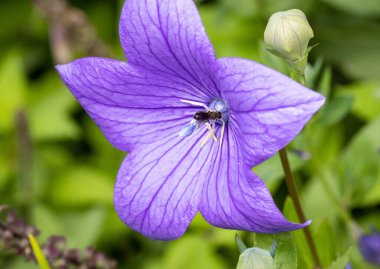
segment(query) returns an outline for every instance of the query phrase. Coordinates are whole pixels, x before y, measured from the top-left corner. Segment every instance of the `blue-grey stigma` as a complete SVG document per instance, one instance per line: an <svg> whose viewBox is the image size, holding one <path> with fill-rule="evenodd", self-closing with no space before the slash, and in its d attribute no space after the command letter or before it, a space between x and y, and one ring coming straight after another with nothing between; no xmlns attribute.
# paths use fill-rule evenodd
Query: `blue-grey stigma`
<svg viewBox="0 0 380 269"><path fill-rule="evenodd" d="M228 122L229 118L229 113L226 101L222 99L218 98L216 98L212 100L208 107L209 107L210 110L221 112L222 116L221 120L217 120L217 124L218 123L222 124Z"/></svg>
<svg viewBox="0 0 380 269"><path fill-rule="evenodd" d="M189 124L183 127L178 134L181 137L185 137L189 136L196 130L203 125L205 125L209 131L201 146L202 147L212 138L216 143L218 140L215 135L215 128L216 124L221 125L221 129L219 141L219 145L221 145L223 138L226 123L229 121L229 112L227 104L225 100L218 98L214 98L208 106L200 102L193 101L187 100L180 100L181 102L189 104L194 106L203 107L205 111L199 111L194 114L192 119Z"/></svg>

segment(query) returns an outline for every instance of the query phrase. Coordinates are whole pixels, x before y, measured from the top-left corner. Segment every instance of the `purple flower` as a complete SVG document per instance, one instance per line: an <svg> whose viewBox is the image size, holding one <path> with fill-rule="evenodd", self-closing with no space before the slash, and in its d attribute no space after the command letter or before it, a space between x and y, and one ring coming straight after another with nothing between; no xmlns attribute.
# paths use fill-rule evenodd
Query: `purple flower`
<svg viewBox="0 0 380 269"><path fill-rule="evenodd" d="M83 58L57 68L67 86L113 145L120 150L129 152L119 171L115 188L114 202L118 215L131 228L153 239L169 240L177 238L184 233L192 219L199 211L210 224L220 227L266 233L274 233L299 229L310 223L297 224L287 221L278 209L264 183L251 171L252 167L269 158L293 139L324 101L323 97L273 70L252 61L234 58L215 59L213 48L206 34L193 0L127 0L123 8L120 23L120 38L128 63L104 58Z"/></svg>
<svg viewBox="0 0 380 269"><path fill-rule="evenodd" d="M374 229L373 230L371 234L363 235L360 237L359 244L360 251L363 256L367 262L377 265L380 265L380 234L378 230Z"/></svg>

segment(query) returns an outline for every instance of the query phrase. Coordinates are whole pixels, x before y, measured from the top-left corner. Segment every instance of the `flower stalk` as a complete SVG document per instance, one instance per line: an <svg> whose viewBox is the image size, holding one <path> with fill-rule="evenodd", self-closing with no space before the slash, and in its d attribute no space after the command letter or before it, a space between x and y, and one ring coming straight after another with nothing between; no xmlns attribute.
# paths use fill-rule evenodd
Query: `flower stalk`
<svg viewBox="0 0 380 269"><path fill-rule="evenodd" d="M308 55L311 50L314 46L309 46L310 39L314 37L313 31L307 20L305 15L301 10L293 9L291 10L274 13L270 18L266 27L264 35L264 40L268 47L268 51L273 54L286 60L292 70L290 76L301 84L305 86L305 71L307 63ZM306 218L301 205L297 188L294 177L292 173L287 155L286 146L279 151L280 157L285 176L287 187L295 206L296 212L300 222L305 223ZM315 244L308 226L303 229L307 242L315 263L315 268L321 268L321 264Z"/></svg>
<svg viewBox="0 0 380 269"><path fill-rule="evenodd" d="M281 162L285 175L286 184L290 195L293 201L299 221L303 223L306 221L306 217L302 208L300 200L296 183L293 174L291 170L290 164L288 159L286 147L285 147L279 151ZM316 246L311 233L309 226L307 226L303 229L305 236L306 240L313 258L315 265L316 269L322 268L321 263ZM294 68L291 76L294 80L298 81L300 84L305 85L306 81L305 77L304 70L301 71Z"/></svg>
<svg viewBox="0 0 380 269"><path fill-rule="evenodd" d="M296 211L298 217L300 222L304 223L307 221L301 205L297 188L293 174L290 167L289 161L287 155L286 147L285 147L279 151L281 162L285 175L286 184L290 195L294 203ZM319 256L313 239L308 225L303 230L310 250L314 260L316 266L315 269L321 268L321 264Z"/></svg>

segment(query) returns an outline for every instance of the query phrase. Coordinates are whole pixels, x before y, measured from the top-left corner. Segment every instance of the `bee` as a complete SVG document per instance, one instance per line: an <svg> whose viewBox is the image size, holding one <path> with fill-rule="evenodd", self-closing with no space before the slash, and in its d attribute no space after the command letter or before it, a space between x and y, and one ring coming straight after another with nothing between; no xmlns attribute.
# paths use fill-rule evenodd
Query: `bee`
<svg viewBox="0 0 380 269"><path fill-rule="evenodd" d="M215 120L213 121L220 120L222 117L222 113L218 111L214 110L210 110L206 111L199 111L195 113L193 117L194 119L194 120L202 122L208 122L211 120Z"/></svg>
<svg viewBox="0 0 380 269"><path fill-rule="evenodd" d="M201 146L202 148L211 137L216 143L218 141L215 135L215 124L218 123L222 125L220 138L219 145L221 145L225 128L225 124L228 120L229 116L227 106L224 100L220 99L214 99L208 107L203 103L185 100L179 100L182 102L187 103L192 105L204 107L206 109L203 111L197 111L193 116L193 118L188 125L184 126L178 134L181 137L185 137L189 136L197 129L204 124L209 131L204 141L202 142Z"/></svg>

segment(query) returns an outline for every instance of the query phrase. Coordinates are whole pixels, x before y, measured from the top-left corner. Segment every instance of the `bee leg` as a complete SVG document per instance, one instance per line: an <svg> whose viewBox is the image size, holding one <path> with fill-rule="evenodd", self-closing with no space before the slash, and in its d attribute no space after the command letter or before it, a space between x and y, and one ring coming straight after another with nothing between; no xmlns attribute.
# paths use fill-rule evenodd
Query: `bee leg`
<svg viewBox="0 0 380 269"><path fill-rule="evenodd" d="M224 120L221 128L221 132L220 136L219 145L221 147L223 139L225 128L225 123Z"/></svg>
<svg viewBox="0 0 380 269"><path fill-rule="evenodd" d="M209 107L204 104L199 102L193 101L188 100L180 99L180 103L181 102L189 104L196 106L199 106L205 108L206 110L210 110Z"/></svg>
<svg viewBox="0 0 380 269"><path fill-rule="evenodd" d="M206 122L205 124L207 128L208 129L211 136L216 143L218 141L214 133L214 130L216 130L212 128L209 122Z"/></svg>

